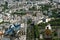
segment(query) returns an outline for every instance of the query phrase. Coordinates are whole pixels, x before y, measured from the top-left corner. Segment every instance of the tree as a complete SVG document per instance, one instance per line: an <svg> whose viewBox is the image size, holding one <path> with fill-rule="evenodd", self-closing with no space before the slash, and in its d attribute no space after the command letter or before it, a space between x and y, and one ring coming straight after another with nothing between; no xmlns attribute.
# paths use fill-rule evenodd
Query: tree
<svg viewBox="0 0 60 40"><path fill-rule="evenodd" d="M38 26L33 23L30 23L30 25L27 29L27 40L36 40L37 37L38 39L39 40L40 40L39 35L40 37L39 33L39 29Z"/></svg>
<svg viewBox="0 0 60 40"><path fill-rule="evenodd" d="M7 9L8 7L8 3L9 2L5 1L5 6L3 7Z"/></svg>
<svg viewBox="0 0 60 40"><path fill-rule="evenodd" d="M33 24L29 23L31 24L27 27L27 40L34 40L34 33Z"/></svg>
<svg viewBox="0 0 60 40"><path fill-rule="evenodd" d="M45 25L46 27L48 23L41 23L37 25L40 26L38 27L45 28Z"/></svg>
<svg viewBox="0 0 60 40"><path fill-rule="evenodd" d="M15 12L13 13L11 14L14 15L16 14L17 15L25 15L27 13L23 12Z"/></svg>
<svg viewBox="0 0 60 40"><path fill-rule="evenodd" d="M31 9L30 7L29 10L34 11L38 10L37 9L34 5Z"/></svg>
<svg viewBox="0 0 60 40"><path fill-rule="evenodd" d="M20 0L15 0L18 1Z"/></svg>
<svg viewBox="0 0 60 40"><path fill-rule="evenodd" d="M39 39L37 40L41 40L40 39L39 35L40 37L39 29L37 25L34 25L34 38L37 38ZM36 39L35 39L35 40L36 40Z"/></svg>
<svg viewBox="0 0 60 40"><path fill-rule="evenodd" d="M32 19L28 19L27 24L30 24L32 21Z"/></svg>
<svg viewBox="0 0 60 40"><path fill-rule="evenodd" d="M60 26L60 19L54 19L56 20L52 20L48 22L49 24L50 22L51 26Z"/></svg>
<svg viewBox="0 0 60 40"><path fill-rule="evenodd" d="M53 0L50 0L50 3L53 3Z"/></svg>

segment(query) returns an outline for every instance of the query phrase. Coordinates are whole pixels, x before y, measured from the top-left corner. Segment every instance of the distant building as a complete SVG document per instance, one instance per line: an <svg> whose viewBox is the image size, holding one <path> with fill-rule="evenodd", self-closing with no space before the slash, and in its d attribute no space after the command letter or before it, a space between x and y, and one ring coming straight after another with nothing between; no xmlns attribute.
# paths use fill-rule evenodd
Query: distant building
<svg viewBox="0 0 60 40"><path fill-rule="evenodd" d="M56 7L59 8L60 8L60 0L54 0L52 1L56 3Z"/></svg>
<svg viewBox="0 0 60 40"><path fill-rule="evenodd" d="M53 0L53 2L60 3L60 0Z"/></svg>
<svg viewBox="0 0 60 40"><path fill-rule="evenodd" d="M4 0L0 0L0 5L3 4L5 4Z"/></svg>

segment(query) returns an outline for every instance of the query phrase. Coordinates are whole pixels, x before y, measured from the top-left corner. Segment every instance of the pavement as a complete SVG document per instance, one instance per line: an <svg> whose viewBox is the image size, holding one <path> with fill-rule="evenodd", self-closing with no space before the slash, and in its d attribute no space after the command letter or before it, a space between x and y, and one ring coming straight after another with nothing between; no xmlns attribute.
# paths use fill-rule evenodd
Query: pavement
<svg viewBox="0 0 60 40"><path fill-rule="evenodd" d="M22 35L21 37L18 38L20 39L16 38L13 37L12 40L22 40L26 40L26 35ZM4 37L2 38L0 37L1 40L10 40L10 38L8 37Z"/></svg>
<svg viewBox="0 0 60 40"><path fill-rule="evenodd" d="M4 37L0 40L10 40L10 38Z"/></svg>
<svg viewBox="0 0 60 40"><path fill-rule="evenodd" d="M26 40L26 35L24 35L19 38L21 40Z"/></svg>

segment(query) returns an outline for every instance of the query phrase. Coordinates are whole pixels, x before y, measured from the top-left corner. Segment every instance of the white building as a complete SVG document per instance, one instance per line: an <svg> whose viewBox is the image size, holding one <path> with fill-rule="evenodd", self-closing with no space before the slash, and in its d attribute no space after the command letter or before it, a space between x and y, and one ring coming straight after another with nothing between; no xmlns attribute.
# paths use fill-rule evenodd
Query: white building
<svg viewBox="0 0 60 40"><path fill-rule="evenodd" d="M49 23L45 28L46 30L47 28L47 27L51 30L52 29Z"/></svg>

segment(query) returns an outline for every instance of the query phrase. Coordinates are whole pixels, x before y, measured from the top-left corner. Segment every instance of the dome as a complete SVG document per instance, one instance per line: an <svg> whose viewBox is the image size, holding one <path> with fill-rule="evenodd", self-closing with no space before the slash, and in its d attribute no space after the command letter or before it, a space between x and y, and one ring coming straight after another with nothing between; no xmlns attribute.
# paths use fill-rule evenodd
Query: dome
<svg viewBox="0 0 60 40"><path fill-rule="evenodd" d="M45 28L46 30L48 26L49 29L52 29L50 25L50 24L46 26Z"/></svg>

